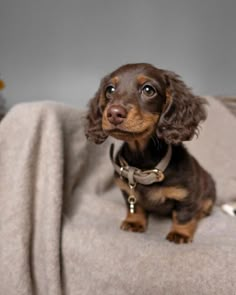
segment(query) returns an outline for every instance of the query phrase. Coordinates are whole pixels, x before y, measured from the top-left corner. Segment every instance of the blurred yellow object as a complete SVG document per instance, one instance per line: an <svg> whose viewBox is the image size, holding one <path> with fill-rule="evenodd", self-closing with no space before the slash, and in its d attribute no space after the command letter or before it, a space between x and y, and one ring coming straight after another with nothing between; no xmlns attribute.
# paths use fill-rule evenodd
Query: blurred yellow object
<svg viewBox="0 0 236 295"><path fill-rule="evenodd" d="M0 90L4 88L5 88L5 84L3 80L0 80Z"/></svg>

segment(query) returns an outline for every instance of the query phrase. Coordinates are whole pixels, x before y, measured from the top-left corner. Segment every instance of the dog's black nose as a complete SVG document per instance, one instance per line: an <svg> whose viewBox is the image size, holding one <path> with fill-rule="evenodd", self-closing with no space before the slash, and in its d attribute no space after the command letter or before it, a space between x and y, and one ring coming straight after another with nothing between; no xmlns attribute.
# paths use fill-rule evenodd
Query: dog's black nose
<svg viewBox="0 0 236 295"><path fill-rule="evenodd" d="M110 123L112 123L114 125L118 125L122 123L127 116L127 112L125 108L119 105L113 105L109 107L107 111L107 117Z"/></svg>

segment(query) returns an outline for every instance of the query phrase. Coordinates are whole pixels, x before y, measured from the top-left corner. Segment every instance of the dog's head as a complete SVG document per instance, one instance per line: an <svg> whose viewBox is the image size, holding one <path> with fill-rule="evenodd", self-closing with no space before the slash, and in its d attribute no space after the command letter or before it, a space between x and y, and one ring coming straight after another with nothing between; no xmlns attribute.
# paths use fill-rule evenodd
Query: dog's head
<svg viewBox="0 0 236 295"><path fill-rule="evenodd" d="M149 64L129 64L121 67L107 76L102 80L99 88L94 98L90 101L89 110L87 117L88 121L88 127L86 133L87 137L96 143L102 143L109 135L127 142L136 141L145 141L155 134L167 143L177 144L183 141L191 139L197 131L197 127L201 121L206 119L206 113L204 108L205 100L199 96L195 96L179 77L179 76L172 72L156 68Z"/></svg>

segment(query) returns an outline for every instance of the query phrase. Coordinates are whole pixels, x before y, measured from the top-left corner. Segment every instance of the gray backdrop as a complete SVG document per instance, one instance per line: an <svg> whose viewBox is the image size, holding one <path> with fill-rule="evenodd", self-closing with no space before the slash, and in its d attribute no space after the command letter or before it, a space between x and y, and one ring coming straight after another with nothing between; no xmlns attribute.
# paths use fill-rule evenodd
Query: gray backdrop
<svg viewBox="0 0 236 295"><path fill-rule="evenodd" d="M173 70L181 75L188 85L192 87L196 93L203 94L236 95L236 0L207 0L203 1L183 0L144 0L65 0L0 0L0 72L7 85L4 94L10 106L17 102L47 99L67 102L80 107L84 107L89 99L95 92L101 77L122 64L129 62L150 62L157 66Z"/></svg>

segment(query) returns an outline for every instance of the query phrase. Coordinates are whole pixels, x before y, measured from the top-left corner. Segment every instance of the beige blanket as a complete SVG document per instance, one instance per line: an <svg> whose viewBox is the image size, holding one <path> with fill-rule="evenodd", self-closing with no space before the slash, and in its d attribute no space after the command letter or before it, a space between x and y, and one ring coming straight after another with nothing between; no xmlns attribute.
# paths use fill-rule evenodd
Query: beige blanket
<svg viewBox="0 0 236 295"><path fill-rule="evenodd" d="M164 240L170 226L170 220L151 217L147 233L143 234L128 233L119 230L119 224L126 213L121 195L117 189L110 187L113 171L108 156L109 141L101 146L89 145L84 136L84 113L73 108L56 103L44 102L42 103L22 104L13 108L4 119L0 125L0 295L26 295L35 294L49 295L132 294L174 294L188 295L201 294L235 294L236 286L236 219L225 215L219 208L215 208L213 216L201 222L194 244L177 246ZM227 164L223 185L227 185L224 196L220 196L221 202L233 198L232 192L235 187L235 175L231 170L231 165L235 165L235 156L229 155L231 162ZM213 151L208 149L206 141L203 157L209 158ZM220 168L216 166L212 174L219 175ZM212 100L213 110L220 106ZM227 124L234 122L234 118L229 116ZM228 112L222 108L221 112L228 116ZM224 191L219 181L219 191ZM213 161L208 161L211 167Z"/></svg>

